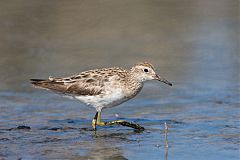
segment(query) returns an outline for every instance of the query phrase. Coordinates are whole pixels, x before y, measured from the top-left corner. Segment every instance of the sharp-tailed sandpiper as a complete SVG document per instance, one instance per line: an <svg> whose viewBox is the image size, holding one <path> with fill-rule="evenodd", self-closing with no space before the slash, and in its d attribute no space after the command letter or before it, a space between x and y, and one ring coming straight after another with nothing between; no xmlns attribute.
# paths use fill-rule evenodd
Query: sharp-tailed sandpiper
<svg viewBox="0 0 240 160"><path fill-rule="evenodd" d="M142 88L144 83L149 80L157 80L172 86L172 83L171 83L157 74L156 73L154 67L150 63L146 62L141 62L134 65L130 70L122 68L116 67L110 68L96 69L82 72L78 74L64 78L57 78L49 76L49 79L31 79L31 83L35 87L44 89L49 90L72 97L82 102L95 108L97 112L95 116L92 121L92 126L95 131L97 126L106 126L115 124L119 124L137 129L143 130L144 128L137 124L131 123L126 121L120 120L113 121L109 122L101 122L101 112L103 109L113 107L122 103L132 98L138 94Z"/></svg>

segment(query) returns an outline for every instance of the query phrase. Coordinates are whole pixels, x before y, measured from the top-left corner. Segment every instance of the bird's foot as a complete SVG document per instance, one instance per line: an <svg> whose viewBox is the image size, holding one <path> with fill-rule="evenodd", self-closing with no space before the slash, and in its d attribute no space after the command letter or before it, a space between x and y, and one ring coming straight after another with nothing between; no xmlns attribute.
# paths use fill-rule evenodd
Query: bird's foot
<svg viewBox="0 0 240 160"><path fill-rule="evenodd" d="M130 127L136 130L137 131L143 131L146 129L138 124L132 122L128 122L123 120L117 120L115 121L107 122L103 122L105 126L116 125L114 124L125 126Z"/></svg>
<svg viewBox="0 0 240 160"><path fill-rule="evenodd" d="M94 117L92 121L92 127L95 132L96 130L96 126L104 126L119 125L130 127L134 129L134 130L139 132L140 130L140 132L145 130L144 127L143 127L138 124L136 124L132 122L128 122L123 120L118 120L107 122L101 122L101 113L99 112L97 112Z"/></svg>

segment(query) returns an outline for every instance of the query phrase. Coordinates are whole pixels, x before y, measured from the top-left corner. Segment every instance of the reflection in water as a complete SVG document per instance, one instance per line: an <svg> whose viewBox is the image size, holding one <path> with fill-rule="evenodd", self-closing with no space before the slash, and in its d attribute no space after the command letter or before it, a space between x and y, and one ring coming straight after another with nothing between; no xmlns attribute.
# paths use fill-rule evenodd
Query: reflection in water
<svg viewBox="0 0 240 160"><path fill-rule="evenodd" d="M106 141L106 139L102 137L95 137L92 143L92 146L88 152L86 156L82 157L81 158L97 160L116 159L120 160L124 160L128 159L123 156L123 151L121 147L116 147L116 143L115 145L113 141L110 141L115 138L109 137L107 138L111 139Z"/></svg>
<svg viewBox="0 0 240 160"><path fill-rule="evenodd" d="M73 158L76 159L86 159L101 160L110 159L108 160L115 159L120 160L124 160L128 159L124 156L124 152L126 145L124 144L129 144L134 143L138 140L134 138L130 140L130 137L134 137L139 134L133 131L114 130L110 128L110 130L99 130L96 132L92 131L87 133L93 138L86 144L88 147L88 151L83 156L77 155Z"/></svg>

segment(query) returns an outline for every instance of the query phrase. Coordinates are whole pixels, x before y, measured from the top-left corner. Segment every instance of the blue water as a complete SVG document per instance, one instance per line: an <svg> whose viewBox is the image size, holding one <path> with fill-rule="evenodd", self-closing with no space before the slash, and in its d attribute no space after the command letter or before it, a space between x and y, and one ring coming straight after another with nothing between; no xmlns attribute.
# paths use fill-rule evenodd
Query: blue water
<svg viewBox="0 0 240 160"><path fill-rule="evenodd" d="M160 101L156 96L145 98L144 92L135 99L115 108L107 110L103 114L103 120L122 119L138 123L145 127L145 131L138 133L129 128L119 126L109 127L99 127L96 135L91 129L91 120L94 114L94 110L76 102L45 92L38 91L33 93L23 93L1 92L1 104L0 135L1 156L11 159L21 158L26 159L44 159L61 158L66 159L71 158L88 159L112 159L116 158L123 159L145 159L149 157L152 159L166 159L166 152L169 159L211 159L238 159L239 153L239 138L240 134L239 121L239 100L237 96L227 93L224 97L220 98L213 96L207 97L203 96L189 98L188 95L182 95L178 98L173 90L169 96L161 95ZM165 147L166 140L164 136L164 123L166 122L169 128L168 133L168 148ZM18 126L30 126L32 129L17 129ZM147 85L149 89L154 89L156 84ZM118 117L114 116L118 113Z"/></svg>

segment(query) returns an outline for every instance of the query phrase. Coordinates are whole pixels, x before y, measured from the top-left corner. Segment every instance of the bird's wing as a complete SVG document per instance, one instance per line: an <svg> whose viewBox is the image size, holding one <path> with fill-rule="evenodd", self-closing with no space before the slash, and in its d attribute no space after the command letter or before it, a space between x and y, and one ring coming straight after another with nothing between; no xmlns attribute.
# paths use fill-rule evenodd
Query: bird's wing
<svg viewBox="0 0 240 160"><path fill-rule="evenodd" d="M65 94L73 95L78 96L83 95L97 95L101 94L105 91L105 87L106 85L110 85L111 81L111 78L117 78L115 79L122 78L125 74L126 70L119 68L110 68L106 69L99 69L86 71L69 77L63 78L57 78L51 77L47 80L31 79L31 83L36 87L51 90Z"/></svg>
<svg viewBox="0 0 240 160"><path fill-rule="evenodd" d="M98 74L92 74L89 72L82 72L82 73L70 77L62 78L57 78L51 77L50 76L48 80L35 79L31 79L31 82L35 87L55 91L59 93L67 94L72 95L79 95L77 96L84 95L98 95L102 93L104 84L106 78L104 75Z"/></svg>

